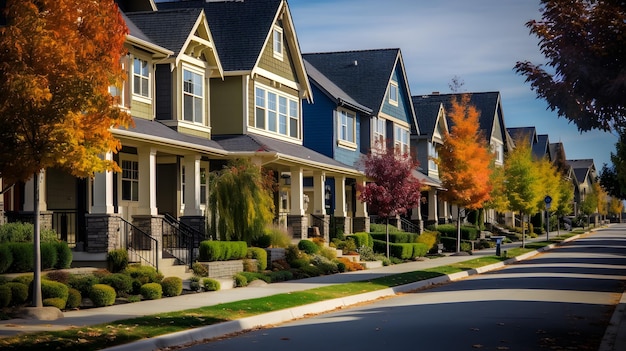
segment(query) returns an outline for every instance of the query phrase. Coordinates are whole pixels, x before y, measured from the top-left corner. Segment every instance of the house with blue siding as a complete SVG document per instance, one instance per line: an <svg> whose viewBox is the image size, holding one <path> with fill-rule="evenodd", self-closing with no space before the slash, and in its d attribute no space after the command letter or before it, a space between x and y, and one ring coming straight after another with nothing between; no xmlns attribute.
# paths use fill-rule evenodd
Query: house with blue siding
<svg viewBox="0 0 626 351"><path fill-rule="evenodd" d="M347 165L357 168L360 158L379 145L385 147L395 147L404 152L411 153L411 134L420 134L411 99L411 95L401 52L398 48L353 51L310 53L303 54L308 74L314 90L315 102L303 106L304 125L308 126L304 131L304 145ZM331 212L336 216L357 218L362 215L349 201L346 208L331 208ZM349 179L346 186L347 198L356 203L356 188L353 180ZM327 186L332 188L337 183L327 179Z"/></svg>

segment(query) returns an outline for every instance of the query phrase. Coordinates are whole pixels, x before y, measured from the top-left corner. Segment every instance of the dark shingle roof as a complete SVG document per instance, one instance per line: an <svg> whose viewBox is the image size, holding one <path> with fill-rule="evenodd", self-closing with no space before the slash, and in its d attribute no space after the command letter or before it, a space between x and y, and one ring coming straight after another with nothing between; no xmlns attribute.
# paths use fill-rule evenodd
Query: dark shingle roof
<svg viewBox="0 0 626 351"><path fill-rule="evenodd" d="M480 113L479 123L480 127L488 141L490 140L495 116L497 111L496 110L499 104L499 92L479 92L477 93L466 93L470 95L470 103L476 107ZM422 96L422 98L435 102L440 102L444 104L444 108L449 111L451 106L451 102L454 97L459 97L465 93L455 94L435 94ZM450 120L448 120L449 126L451 127ZM507 132L504 129L503 133ZM506 146L506 139L505 141L504 140Z"/></svg>
<svg viewBox="0 0 626 351"><path fill-rule="evenodd" d="M342 163L324 155L300 145L287 142L259 135L215 135L212 139L221 145L222 148L232 152L275 152L283 155L302 160L303 163L316 163L326 165L335 168L350 169L353 173L355 168L351 165L346 165Z"/></svg>
<svg viewBox="0 0 626 351"><path fill-rule="evenodd" d="M345 104L355 109L360 110L368 114L372 114L372 109L369 108L360 104L335 84L327 77L320 72L313 66L305 60L304 61L305 67L308 75L312 82L330 98L335 101L338 105Z"/></svg>
<svg viewBox="0 0 626 351"><path fill-rule="evenodd" d="M181 9L164 11L127 13L126 16L142 33L148 33L151 42L173 51L176 55L180 52L191 32L201 12L200 8L192 8L188 9Z"/></svg>
<svg viewBox="0 0 626 351"><path fill-rule="evenodd" d="M537 142L533 145L532 152L534 156L538 158L542 158L546 156L546 155L551 156L549 148L549 139L547 134L540 134L542 135L537 135Z"/></svg>
<svg viewBox="0 0 626 351"><path fill-rule="evenodd" d="M425 99L420 96L413 96L412 99L416 115L420 128L420 133L423 135L432 136L434 132L438 117L440 108L441 106L441 102L432 101Z"/></svg>
<svg viewBox="0 0 626 351"><path fill-rule="evenodd" d="M583 182L588 175L590 171L592 171L594 167L594 163L593 159L582 159L578 160L567 160L567 162L572 168L578 182Z"/></svg>
<svg viewBox="0 0 626 351"><path fill-rule="evenodd" d="M536 144L537 140L536 130L535 127L515 127L511 128L507 128L507 130L515 142L520 142L518 141L527 140L528 146L532 148Z"/></svg>
<svg viewBox="0 0 626 351"><path fill-rule="evenodd" d="M399 49L385 49L353 51L318 53L312 53L302 54L303 58L325 76L332 80L335 85L355 99L358 103L367 107L378 113L382 107L388 84L393 70L399 57Z"/></svg>
<svg viewBox="0 0 626 351"><path fill-rule="evenodd" d="M158 2L157 6L159 10L189 8L203 8L207 17L208 22L224 71L252 70L265 43L282 0L258 0L209 2L202 0L188 0L190 1L166 2Z"/></svg>

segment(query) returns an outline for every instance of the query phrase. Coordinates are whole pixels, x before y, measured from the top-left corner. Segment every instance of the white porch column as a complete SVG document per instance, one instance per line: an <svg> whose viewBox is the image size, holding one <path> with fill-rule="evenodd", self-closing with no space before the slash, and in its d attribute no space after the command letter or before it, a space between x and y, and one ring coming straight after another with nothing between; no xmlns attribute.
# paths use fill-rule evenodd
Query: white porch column
<svg viewBox="0 0 626 351"><path fill-rule="evenodd" d="M34 181L39 181L39 211L47 211L46 192L46 173L43 169L39 175L35 175L28 180L25 185L24 202L24 211L34 211Z"/></svg>
<svg viewBox="0 0 626 351"><path fill-rule="evenodd" d="M200 195L200 165L201 155L184 155L185 179L185 203L184 216L199 216L203 214L200 207L201 202Z"/></svg>
<svg viewBox="0 0 626 351"><path fill-rule="evenodd" d="M434 220L437 224L438 220L438 201L437 192L435 189L431 189L428 194L428 208L429 220Z"/></svg>
<svg viewBox="0 0 626 351"><path fill-rule="evenodd" d="M357 195L356 204L356 212L355 216L358 217L368 217L367 205L366 203L359 200ZM357 179L357 183L359 184L361 188L365 186L366 184L366 180L364 179Z"/></svg>
<svg viewBox="0 0 626 351"><path fill-rule="evenodd" d="M312 201L313 210L312 213L316 215L325 215L325 191L324 187L325 177L325 172L314 172L313 177L313 181L314 195Z"/></svg>
<svg viewBox="0 0 626 351"><path fill-rule="evenodd" d="M347 217L346 210L346 188L345 183L346 177L338 175L334 177L335 183L335 209L334 213L335 217Z"/></svg>
<svg viewBox="0 0 626 351"><path fill-rule="evenodd" d="M305 212L304 210L303 191L303 172L301 167L290 167L291 179L291 184L290 191L291 189L290 199L291 207L290 211L290 215L304 216Z"/></svg>
<svg viewBox="0 0 626 351"><path fill-rule="evenodd" d="M91 209L91 213L98 214L110 214L114 213L113 198L113 173L109 171L100 173L96 173L93 180L93 205ZM109 152L104 155L104 160L112 160L113 156L111 152Z"/></svg>
<svg viewBox="0 0 626 351"><path fill-rule="evenodd" d="M150 215L154 216L158 214L156 203L156 148L138 148L138 159L139 187L138 191L139 201L139 206L137 210L137 215Z"/></svg>

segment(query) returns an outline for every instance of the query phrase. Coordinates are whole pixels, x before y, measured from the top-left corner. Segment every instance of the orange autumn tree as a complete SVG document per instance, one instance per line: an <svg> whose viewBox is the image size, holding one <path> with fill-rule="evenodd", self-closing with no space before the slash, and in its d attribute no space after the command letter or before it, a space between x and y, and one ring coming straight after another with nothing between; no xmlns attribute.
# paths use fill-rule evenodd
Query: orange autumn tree
<svg viewBox="0 0 626 351"><path fill-rule="evenodd" d="M459 100L456 96L452 98L448 117L451 123L450 132L445 133L443 139L443 145L439 151L439 156L436 161L439 168L439 173L443 188L448 189L441 194L445 200L457 206L457 240L456 251L460 253L461 230L461 208L472 210L481 208L490 198L491 187L490 178L492 170L490 166L493 156L489 150L479 129L479 112L476 107L470 104L470 94L462 94Z"/></svg>
<svg viewBox="0 0 626 351"><path fill-rule="evenodd" d="M79 0L8 0L1 15L5 23L0 30L0 127L0 176L7 185L27 180L34 176L35 210L34 256L35 284L32 303L36 307L41 307L38 189L42 170L55 167L78 177L87 177L106 170L120 171L113 161L102 159L105 153L118 151L121 145L112 135L110 127L128 126L131 120L127 113L121 112L108 90L111 85L120 85L124 77L120 60L125 51L124 46L127 28L114 0L87 1Z"/></svg>

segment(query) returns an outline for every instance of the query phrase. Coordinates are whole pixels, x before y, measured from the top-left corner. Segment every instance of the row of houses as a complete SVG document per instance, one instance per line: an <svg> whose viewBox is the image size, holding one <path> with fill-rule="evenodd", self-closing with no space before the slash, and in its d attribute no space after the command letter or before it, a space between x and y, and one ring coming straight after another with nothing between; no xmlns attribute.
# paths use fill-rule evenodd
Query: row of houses
<svg viewBox="0 0 626 351"><path fill-rule="evenodd" d="M134 127L113 130L123 146L119 153L104 155L120 164L122 173L99 173L92 179L78 179L55 169L46 169L39 195L43 227L52 227L77 250L103 258L108 251L126 245L122 232L145 233L162 247L173 230L185 228L205 234L207 223L208 174L222 169L229 160L245 158L272 171L279 186L275 194L276 222L289 229L295 239L305 238L313 226L327 239L332 229L349 233L369 230L370 218L366 205L357 200L356 188L367 181L357 162L380 139L417 156L422 167L414 173L429 188L422 193L422 203L405 219L420 224L441 223L453 219L449 205L437 198L442 190L435 158L447 130L446 111L453 94L412 95L400 49L391 49L314 53L302 53L287 0L192 0L155 3L151 0L118 0L118 4L129 29L126 42L128 53L121 62L128 76L123 87L111 87L110 93L120 97L121 107L132 115ZM518 129L506 129L499 92L471 93L471 101L481 112L480 126L499 163L503 164L505 154L514 147L512 137ZM8 189L0 199L0 221L33 220L33 179ZM595 180L593 160L570 161L572 178L582 194L590 189L589 183ZM550 143L546 135L538 135L529 127L533 149L539 157L555 158L565 154L562 143Z"/></svg>

